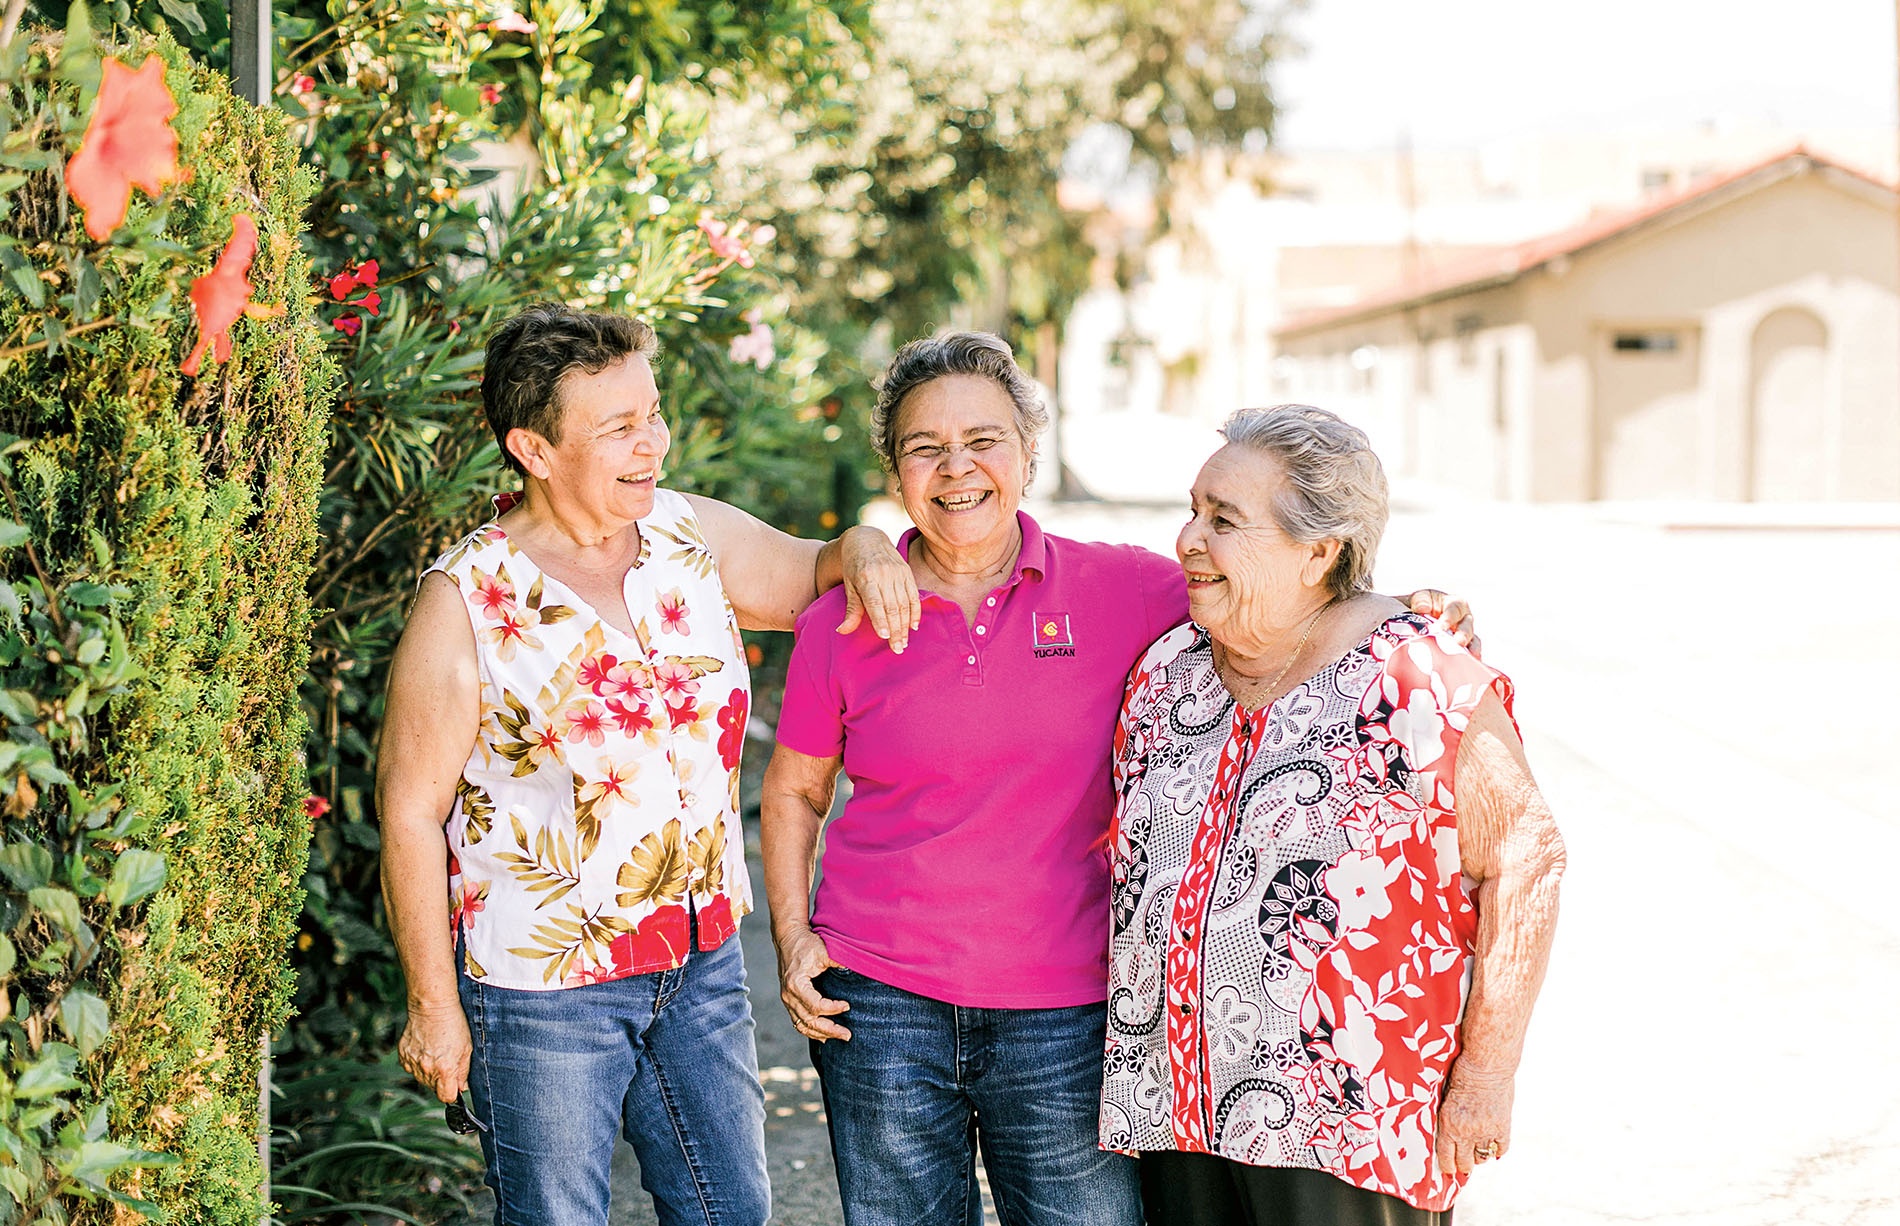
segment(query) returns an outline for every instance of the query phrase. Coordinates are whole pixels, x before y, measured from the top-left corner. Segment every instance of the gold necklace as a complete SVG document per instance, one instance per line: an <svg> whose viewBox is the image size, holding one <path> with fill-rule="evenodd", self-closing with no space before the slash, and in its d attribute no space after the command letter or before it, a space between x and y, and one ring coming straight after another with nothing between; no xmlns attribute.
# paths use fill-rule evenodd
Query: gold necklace
<svg viewBox="0 0 1900 1226"><path fill-rule="evenodd" d="M1327 600L1309 619L1292 653L1277 673L1255 694L1274 694L1281 680L1285 677L1299 657L1311 634L1323 614L1336 602L1336 598ZM1223 658L1222 669L1248 687L1260 685L1259 679L1249 677L1226 659L1226 650L1221 648ZM1236 687L1230 686L1230 692Z"/></svg>

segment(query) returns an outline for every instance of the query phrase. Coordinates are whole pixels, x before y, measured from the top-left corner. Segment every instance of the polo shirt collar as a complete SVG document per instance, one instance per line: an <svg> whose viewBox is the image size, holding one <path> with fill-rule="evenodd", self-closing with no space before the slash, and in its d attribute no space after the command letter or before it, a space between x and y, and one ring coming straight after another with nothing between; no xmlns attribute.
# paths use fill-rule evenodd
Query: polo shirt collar
<svg viewBox="0 0 1900 1226"><path fill-rule="evenodd" d="M1047 548L1043 531L1037 522L1025 512L1018 510L1017 515L1022 541L1016 562L1007 581L1003 586L1013 586L1024 578L1026 572L1032 572L1038 582L1045 577ZM897 543L898 552L907 559L912 542L920 536L919 530L913 526L902 533Z"/></svg>

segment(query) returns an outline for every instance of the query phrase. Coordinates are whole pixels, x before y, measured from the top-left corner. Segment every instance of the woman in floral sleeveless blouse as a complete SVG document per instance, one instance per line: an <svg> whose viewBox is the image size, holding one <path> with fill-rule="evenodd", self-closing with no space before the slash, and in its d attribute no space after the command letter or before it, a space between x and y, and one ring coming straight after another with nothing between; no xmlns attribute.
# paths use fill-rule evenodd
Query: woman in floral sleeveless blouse
<svg viewBox="0 0 1900 1226"><path fill-rule="evenodd" d="M633 1143L661 1224L763 1224L769 1215L760 1088L736 924L752 907L737 810L740 757L750 702L741 628L787 628L821 590L850 574L852 627L861 591L879 633L900 647L915 617L915 583L885 537L862 529L831 545L796 540L725 504L657 486L670 440L650 362L656 348L652 329L632 319L543 306L508 320L488 342L482 402L503 455L524 480L524 493L428 569L392 667L378 777L385 899L408 986L409 1019L398 1049L403 1065L447 1103L466 1090L501 1222L600 1226L607 1221L610 1160L619 1135Z"/></svg>
<svg viewBox="0 0 1900 1226"><path fill-rule="evenodd" d="M1420 617L1371 591L1372 562L1387 516L1385 478L1362 433L1323 410L1289 406L1236 414L1193 488L1193 515L1178 539L1193 621L1160 637L1132 672L1116 739L1110 1003L1101 1114L1102 1145L1139 1153L1148 1226L1255 1223L1283 1226L1425 1226L1443 1221L1473 1167L1508 1151L1514 1074L1554 927L1563 842L1528 770L1510 713L1511 684Z"/></svg>

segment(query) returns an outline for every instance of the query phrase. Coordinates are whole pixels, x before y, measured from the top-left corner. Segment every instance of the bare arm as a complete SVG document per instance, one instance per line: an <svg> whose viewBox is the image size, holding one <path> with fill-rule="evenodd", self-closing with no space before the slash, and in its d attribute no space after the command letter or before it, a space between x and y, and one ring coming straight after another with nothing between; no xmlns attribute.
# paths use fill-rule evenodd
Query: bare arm
<svg viewBox="0 0 1900 1226"><path fill-rule="evenodd" d="M901 653L920 616L916 584L907 564L883 532L859 525L827 544L793 537L722 501L689 494L688 499L720 567L721 577L742 629L791 630L798 615L821 593L842 582L847 586L847 611L838 631L854 631L863 616L869 616L876 632Z"/></svg>
<svg viewBox="0 0 1900 1226"><path fill-rule="evenodd" d="M466 1085L471 1047L469 1030L459 1002L449 899L448 849L443 827L454 805L456 784L479 733L479 684L474 637L458 591L445 575L427 575L391 666L377 768L377 808L381 823L381 877L387 915L407 984L408 1019L397 1049L402 1066L447 1103Z"/></svg>
<svg viewBox="0 0 1900 1226"><path fill-rule="evenodd" d="M817 758L778 745L765 773L761 803L761 848L766 890L780 972L782 1002L801 1034L819 1041L850 1038L849 1030L830 1019L850 1006L821 996L811 981L834 965L820 937L811 929L809 900L819 831L831 804L841 757Z"/></svg>
<svg viewBox="0 0 1900 1226"><path fill-rule="evenodd" d="M1437 1149L1441 1170L1471 1171L1478 1147L1495 1142L1500 1155L1509 1147L1513 1087L1529 1020L1545 971L1558 911L1559 884L1565 867L1565 848L1555 822L1530 773L1521 742L1496 695L1489 693L1474 713L1460 744L1456 769L1459 840L1464 873L1479 882L1475 972L1460 1035L1461 1052L1451 1069L1439 1121Z"/></svg>

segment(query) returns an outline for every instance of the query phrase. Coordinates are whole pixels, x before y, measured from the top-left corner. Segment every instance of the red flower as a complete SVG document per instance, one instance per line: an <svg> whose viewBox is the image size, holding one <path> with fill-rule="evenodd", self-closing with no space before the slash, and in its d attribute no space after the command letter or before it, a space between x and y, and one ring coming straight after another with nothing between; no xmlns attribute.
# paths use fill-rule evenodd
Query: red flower
<svg viewBox="0 0 1900 1226"><path fill-rule="evenodd" d="M338 301L342 301L355 291L358 286L358 281L355 275L347 270L334 275L329 279L328 286L333 298Z"/></svg>
<svg viewBox="0 0 1900 1226"><path fill-rule="evenodd" d="M606 703L607 710L622 734L630 738L654 727L647 702L636 700L630 704L623 701L610 699Z"/></svg>
<svg viewBox="0 0 1900 1226"><path fill-rule="evenodd" d="M331 809L330 802L324 797L317 795L310 795L305 798L303 805L304 812L307 818L313 821L318 820L325 816Z"/></svg>
<svg viewBox="0 0 1900 1226"><path fill-rule="evenodd" d="M497 104L501 97L501 89L498 85L490 83L483 86L481 90L481 99L484 105L493 106Z"/></svg>
<svg viewBox="0 0 1900 1226"><path fill-rule="evenodd" d="M379 262L373 259L364 262L356 272L356 279L363 288L372 288L377 285L379 274Z"/></svg>
<svg viewBox="0 0 1900 1226"><path fill-rule="evenodd" d="M721 732L717 747L723 764L728 771L738 768L742 754L750 699L744 690L734 688L727 704L718 712L717 722Z"/></svg>
<svg viewBox="0 0 1900 1226"><path fill-rule="evenodd" d="M683 728L690 728L700 718L695 699L688 698L683 704L676 706L668 704L667 709L669 720L669 731L677 731Z"/></svg>
<svg viewBox="0 0 1900 1226"><path fill-rule="evenodd" d="M67 189L84 212L86 230L94 240L105 241L125 219L133 185L153 194L185 177L177 162L177 137L169 122L179 109L164 81L164 62L154 53L135 72L115 58L105 59L99 91L78 152L68 162L66 172Z"/></svg>
<svg viewBox="0 0 1900 1226"><path fill-rule="evenodd" d="M371 292L363 298L349 305L362 308L366 313L372 316L378 316L381 299L379 293Z"/></svg>
<svg viewBox="0 0 1900 1226"><path fill-rule="evenodd" d="M253 287L246 277L257 250L257 231L253 219L245 212L233 216L232 235L211 272L193 281L190 295L200 328L198 343L180 366L181 372L192 377L198 376L207 348L219 363L229 360L232 349L229 329L246 310Z"/></svg>
<svg viewBox="0 0 1900 1226"><path fill-rule="evenodd" d="M345 314L334 321L334 326L346 335L353 338L357 335L362 326L362 319L352 314Z"/></svg>
<svg viewBox="0 0 1900 1226"><path fill-rule="evenodd" d="M317 82L314 77L303 73L294 79L293 86L294 91L299 94L306 94L312 92L316 87Z"/></svg>

